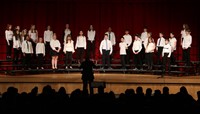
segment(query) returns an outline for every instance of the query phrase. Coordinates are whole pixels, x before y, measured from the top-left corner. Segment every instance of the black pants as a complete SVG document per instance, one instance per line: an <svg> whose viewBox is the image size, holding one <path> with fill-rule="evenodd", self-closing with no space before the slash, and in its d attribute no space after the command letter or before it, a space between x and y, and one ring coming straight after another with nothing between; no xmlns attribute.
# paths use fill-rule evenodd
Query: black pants
<svg viewBox="0 0 200 114"><path fill-rule="evenodd" d="M135 68L139 69L142 63L141 58L141 54L139 52L138 54L134 54L134 60Z"/></svg>
<svg viewBox="0 0 200 114"><path fill-rule="evenodd" d="M126 68L125 61L126 63L126 55L120 55L121 62L122 68Z"/></svg>
<svg viewBox="0 0 200 114"><path fill-rule="evenodd" d="M50 46L50 42L46 42L45 47L45 52L46 54L45 55L49 57L50 57L50 48L51 50Z"/></svg>
<svg viewBox="0 0 200 114"><path fill-rule="evenodd" d="M157 58L157 64L162 64L162 55L163 47L158 47Z"/></svg>
<svg viewBox="0 0 200 114"><path fill-rule="evenodd" d="M77 61L81 63L82 63L84 55L84 48L77 48Z"/></svg>
<svg viewBox="0 0 200 114"><path fill-rule="evenodd" d="M148 70L152 70L153 64L153 53L146 53L146 57L148 68Z"/></svg>
<svg viewBox="0 0 200 114"><path fill-rule="evenodd" d="M95 56L95 52L94 54L95 50L95 45L94 41L92 42L88 40L87 43L87 55L86 53L87 58L93 58L94 60Z"/></svg>
<svg viewBox="0 0 200 114"><path fill-rule="evenodd" d="M183 55L184 61L188 67L190 64L190 47L188 48L183 50Z"/></svg>
<svg viewBox="0 0 200 114"><path fill-rule="evenodd" d="M175 60L174 52L171 52L170 63L171 65L175 65L176 63L176 58Z"/></svg>
<svg viewBox="0 0 200 114"><path fill-rule="evenodd" d="M130 60L131 52L131 46L129 46L127 50L126 48L126 55L127 53L126 58L126 64L130 64Z"/></svg>
<svg viewBox="0 0 200 114"><path fill-rule="evenodd" d="M164 53L164 55L162 59L164 60L162 60L163 62L163 71L165 72L166 71L166 67L167 67L169 72L170 70L170 58L168 57L169 53Z"/></svg>
<svg viewBox="0 0 200 114"><path fill-rule="evenodd" d="M147 64L146 56L144 44L142 44L142 48L140 53L141 59L142 64Z"/></svg>
<svg viewBox="0 0 200 114"><path fill-rule="evenodd" d="M7 58L11 58L12 50L13 45L13 41L11 40L9 40L9 43L10 45L7 44L7 52L6 55L7 53Z"/></svg>
<svg viewBox="0 0 200 114"><path fill-rule="evenodd" d="M89 88L90 94L93 94L94 92L92 87L91 84L93 81L94 80L82 80L83 82L83 91L86 90L87 90L89 84Z"/></svg>
<svg viewBox="0 0 200 114"><path fill-rule="evenodd" d="M31 63L32 59L31 61L32 56L31 58L32 54L25 54L25 67L27 68L31 68Z"/></svg>
<svg viewBox="0 0 200 114"><path fill-rule="evenodd" d="M18 65L19 59L19 57L21 50L20 48L14 48L14 52L13 61L13 65ZM18 67L13 67L13 69L16 68Z"/></svg>
<svg viewBox="0 0 200 114"><path fill-rule="evenodd" d="M36 53L35 55L36 51L36 43L31 40L33 51L34 55L33 53L33 58L36 59Z"/></svg>
<svg viewBox="0 0 200 114"><path fill-rule="evenodd" d="M43 54L38 54L37 58L38 66L39 68L43 67L44 59L44 58Z"/></svg>
<svg viewBox="0 0 200 114"><path fill-rule="evenodd" d="M72 52L70 52L66 51L65 60L65 66L71 66L72 64Z"/></svg>
<svg viewBox="0 0 200 114"><path fill-rule="evenodd" d="M109 68L110 66L111 68L110 59L110 50L102 50L102 67L105 67L106 61Z"/></svg>

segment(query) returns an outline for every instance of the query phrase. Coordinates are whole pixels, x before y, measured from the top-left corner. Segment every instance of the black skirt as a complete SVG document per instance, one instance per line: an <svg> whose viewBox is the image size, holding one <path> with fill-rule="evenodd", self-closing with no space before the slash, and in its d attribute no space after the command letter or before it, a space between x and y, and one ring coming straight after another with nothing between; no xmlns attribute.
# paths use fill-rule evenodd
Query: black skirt
<svg viewBox="0 0 200 114"><path fill-rule="evenodd" d="M58 56L59 54L59 53L52 49L51 50L51 56ZM56 47L56 51L57 50L60 48Z"/></svg>

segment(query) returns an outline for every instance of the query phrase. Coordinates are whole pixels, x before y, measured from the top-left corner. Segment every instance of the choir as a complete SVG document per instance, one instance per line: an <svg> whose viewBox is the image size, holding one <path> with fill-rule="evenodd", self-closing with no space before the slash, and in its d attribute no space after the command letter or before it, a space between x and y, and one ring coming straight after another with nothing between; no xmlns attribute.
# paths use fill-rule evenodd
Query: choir
<svg viewBox="0 0 200 114"><path fill-rule="evenodd" d="M159 33L159 37L156 42L152 37L152 33L147 31L147 27L144 27L144 31L140 34L135 34L133 40L131 35L129 34L129 30L125 30L125 34L121 37L121 41L119 44L119 53L121 61L121 69L127 69L126 65L130 65L131 53L133 53L134 63L134 70L143 70L143 65L147 65L147 70L152 70L154 61L153 58L155 51L157 55L157 64L163 66L163 70L165 71L167 66L176 65L175 61L176 61L174 53L176 50L177 40L173 32L169 33L169 38L166 38L162 32ZM36 69L44 69L44 62L45 56L50 55L51 59L52 69L58 69L57 64L60 51L62 46L60 42L55 33L51 30L51 26L47 26L47 28L44 32L44 37L38 37L38 32L36 29L35 25L31 25L29 32L27 29L20 31L20 26L16 26L12 31L12 25L8 23L5 33L5 37L7 44L7 53L6 58L11 60L12 47L14 51L13 60L13 64L18 64L19 60L19 57L23 58L23 64L26 68L31 69L31 61L35 54L38 65L37 63ZM64 32L63 51L65 55L65 68L68 69L68 68L72 69L73 54L76 50L77 55L76 60L79 65L83 61L85 52L86 52L86 58L94 59L95 55L95 48L96 32L92 24L91 26L90 24L86 37L81 29L75 43L72 39L71 31L67 23ZM111 27L109 27L107 32L105 32L103 40L100 43L99 50L102 57L102 68L103 70L106 66L110 69L112 69L111 65L113 50L116 44L116 40L115 33L113 32ZM192 40L191 32L187 24L183 24L183 30L181 30L181 37L180 42L183 52L183 60L188 67L190 64L190 52ZM167 69L170 70L170 67Z"/></svg>

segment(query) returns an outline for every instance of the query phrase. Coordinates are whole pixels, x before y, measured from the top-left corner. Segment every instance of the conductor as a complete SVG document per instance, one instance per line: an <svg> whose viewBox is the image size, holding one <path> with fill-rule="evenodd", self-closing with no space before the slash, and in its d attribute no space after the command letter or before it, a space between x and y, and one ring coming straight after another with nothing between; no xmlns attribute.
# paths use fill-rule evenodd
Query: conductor
<svg viewBox="0 0 200 114"><path fill-rule="evenodd" d="M95 65L89 58L85 58L87 59L81 63L80 67L82 70L81 74L82 72L82 79L81 77L83 84L83 91L87 90L88 86L89 83L89 88L90 94L91 94L95 93L93 92L93 88L91 86L92 81L93 83L94 78L94 74L93 69L95 66Z"/></svg>

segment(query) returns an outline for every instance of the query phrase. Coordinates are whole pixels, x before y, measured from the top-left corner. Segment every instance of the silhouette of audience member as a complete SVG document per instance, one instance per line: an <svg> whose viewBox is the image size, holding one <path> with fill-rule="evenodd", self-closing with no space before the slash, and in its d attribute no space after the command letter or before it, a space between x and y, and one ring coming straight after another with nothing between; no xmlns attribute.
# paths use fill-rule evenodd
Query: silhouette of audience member
<svg viewBox="0 0 200 114"><path fill-rule="evenodd" d="M169 88L167 87L163 87L163 94L164 96L168 96L169 94Z"/></svg>
<svg viewBox="0 0 200 114"><path fill-rule="evenodd" d="M135 93L134 89L126 89L125 93L126 97L130 97L128 96L133 97L134 97Z"/></svg>
<svg viewBox="0 0 200 114"><path fill-rule="evenodd" d="M139 87L136 88L136 95L141 96L139 97L144 97L144 95L143 88L139 86Z"/></svg>
<svg viewBox="0 0 200 114"><path fill-rule="evenodd" d="M144 96L148 97L151 97L152 95L152 89L151 88L147 88L146 91L146 95Z"/></svg>
<svg viewBox="0 0 200 114"><path fill-rule="evenodd" d="M198 91L197 94L197 101L200 105L200 91Z"/></svg>
<svg viewBox="0 0 200 114"><path fill-rule="evenodd" d="M103 86L99 86L98 89L98 94L104 94L104 87Z"/></svg>
<svg viewBox="0 0 200 114"><path fill-rule="evenodd" d="M92 81L93 83L94 78L94 74L93 69L95 66L95 65L89 58L85 58L87 59L81 63L80 67L82 70L81 74L82 72L82 79L81 77L83 84L83 91L87 90L88 86L89 83L90 94L91 94L95 93L93 92L93 88L91 86Z"/></svg>
<svg viewBox="0 0 200 114"><path fill-rule="evenodd" d="M134 114L161 114L159 113L166 114L200 114L200 91L197 92L198 100L194 100L187 90L183 85L180 89L180 91L175 94L170 94L168 87L163 87L162 91L157 89L152 92L152 88L147 88L145 96L144 95L142 87L139 87L135 90L131 88L126 90L125 92L120 94L118 98L113 91L108 92L104 92L105 86L98 86L98 94L91 95L87 94L89 89L84 90L76 89L68 96L64 87L60 87L60 89L56 92L49 84L43 87L41 94L38 94L38 88L37 86L32 89L30 93L23 92L18 94L18 89L14 87L9 87L6 92L4 92L0 98L0 109L2 114L7 113L25 113L29 112L34 114L39 112L44 113L64 113L68 112L79 113L81 109L82 113L90 114L94 113L93 109L94 110L98 111L97 114L102 114L106 112L111 113L129 113L134 110Z"/></svg>

